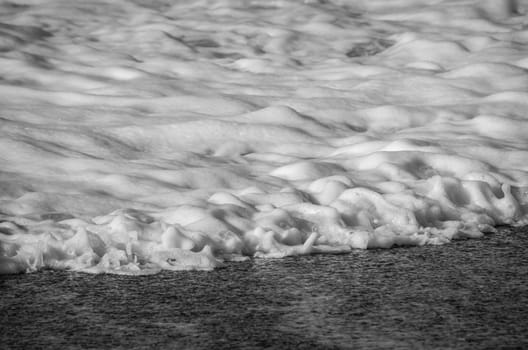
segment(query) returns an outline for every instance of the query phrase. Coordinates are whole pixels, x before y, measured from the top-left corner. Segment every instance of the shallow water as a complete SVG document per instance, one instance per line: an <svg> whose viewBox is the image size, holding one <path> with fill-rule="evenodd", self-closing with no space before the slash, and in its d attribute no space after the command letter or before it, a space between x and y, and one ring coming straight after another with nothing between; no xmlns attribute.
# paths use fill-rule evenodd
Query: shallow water
<svg viewBox="0 0 528 350"><path fill-rule="evenodd" d="M479 239L458 241L442 246L407 247L384 250L355 251L347 255L319 255L278 259L254 259L240 263L230 263L224 268L208 272L164 272L151 276L134 277L103 274L98 275L50 270L31 274L1 276L0 321L2 328L0 339L3 349L56 348L193 349L334 348L385 348L389 349L434 348L478 349L491 348L522 348L528 346L528 231L520 229L501 229L499 233L487 235Z"/></svg>
<svg viewBox="0 0 528 350"><path fill-rule="evenodd" d="M249 0L138 1L110 0L15 0L0 3L0 273L30 272L41 269L65 269L96 273L152 274L164 270L211 270L228 260L250 257L276 257L407 245L442 244L459 238L478 237L500 225L528 225L528 59L528 0L379 0L359 1Z"/></svg>

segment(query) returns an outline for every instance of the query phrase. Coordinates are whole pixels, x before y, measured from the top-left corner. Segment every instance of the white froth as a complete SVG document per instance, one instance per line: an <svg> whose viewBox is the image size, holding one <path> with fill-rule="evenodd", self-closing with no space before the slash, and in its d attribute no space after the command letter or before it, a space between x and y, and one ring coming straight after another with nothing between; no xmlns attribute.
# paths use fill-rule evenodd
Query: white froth
<svg viewBox="0 0 528 350"><path fill-rule="evenodd" d="M347 253L352 249L389 248L395 245L443 244L457 238L478 237L500 225L528 225L528 35L525 27L528 2L523 0L454 1L379 0L373 1L242 1L216 0L165 2L92 0L87 2L17 0L0 4L0 273L32 272L43 268L78 270L91 273L148 274L166 270L212 270L226 262L256 257L269 258L318 253Z"/></svg>

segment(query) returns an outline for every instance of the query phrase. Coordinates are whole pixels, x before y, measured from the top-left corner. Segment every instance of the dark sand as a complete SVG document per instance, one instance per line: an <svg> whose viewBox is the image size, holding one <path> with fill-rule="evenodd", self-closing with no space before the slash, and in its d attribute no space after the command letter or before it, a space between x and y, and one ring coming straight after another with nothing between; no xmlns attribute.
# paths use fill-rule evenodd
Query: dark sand
<svg viewBox="0 0 528 350"><path fill-rule="evenodd" d="M351 254L334 256L322 255L274 260L254 260L238 263L228 263L227 267L210 272L165 272L155 276L134 277L49 271L0 277L0 349L82 349L86 348L157 349L280 349L295 348L318 349L375 349L444 348L463 349L528 348L528 230L503 228L498 234L491 234L480 239L457 241L444 246L404 247L385 250L356 251Z"/></svg>

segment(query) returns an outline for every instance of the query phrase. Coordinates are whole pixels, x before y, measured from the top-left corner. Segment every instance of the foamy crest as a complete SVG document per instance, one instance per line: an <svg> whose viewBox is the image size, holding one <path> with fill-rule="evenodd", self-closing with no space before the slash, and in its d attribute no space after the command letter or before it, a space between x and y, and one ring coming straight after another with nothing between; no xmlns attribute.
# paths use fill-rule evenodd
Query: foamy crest
<svg viewBox="0 0 528 350"><path fill-rule="evenodd" d="M478 237L500 225L528 225L528 60L528 35L525 28L527 1L420 1L410 0L342 1L176 1L103 1L75 2L31 0L0 3L0 273L35 271L44 268L77 270L92 273L150 274L165 270L211 270L229 261L320 253L348 253L351 249L388 248L397 245L443 244L457 238Z"/></svg>

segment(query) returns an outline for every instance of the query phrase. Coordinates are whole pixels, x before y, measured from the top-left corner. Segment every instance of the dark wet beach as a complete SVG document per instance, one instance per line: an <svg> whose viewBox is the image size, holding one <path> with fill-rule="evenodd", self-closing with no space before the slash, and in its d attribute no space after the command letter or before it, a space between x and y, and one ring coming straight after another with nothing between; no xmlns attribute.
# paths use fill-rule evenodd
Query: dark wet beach
<svg viewBox="0 0 528 350"><path fill-rule="evenodd" d="M406 247L383 250L356 251L348 255L321 255L273 260L254 260L227 264L226 268L208 272L167 272L152 276L134 277L49 271L23 275L0 276L0 349L101 349L110 348L133 349L340 349L385 348L389 349L432 348L474 349L528 348L528 233L526 229L506 229L479 239L458 241L442 246Z"/></svg>

